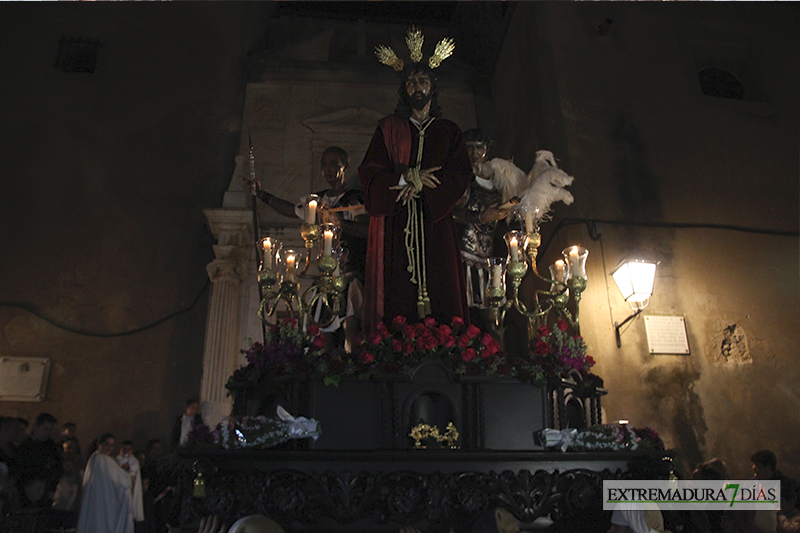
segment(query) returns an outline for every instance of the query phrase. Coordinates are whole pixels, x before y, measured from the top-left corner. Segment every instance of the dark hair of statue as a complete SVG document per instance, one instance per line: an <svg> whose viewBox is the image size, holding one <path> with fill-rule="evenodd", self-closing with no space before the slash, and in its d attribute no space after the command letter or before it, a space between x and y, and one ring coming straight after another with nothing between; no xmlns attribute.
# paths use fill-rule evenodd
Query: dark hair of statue
<svg viewBox="0 0 800 533"><path fill-rule="evenodd" d="M405 86L406 81L412 74L424 74L429 76L431 84L431 95L430 116L437 118L442 118L443 113L438 103L438 82L431 68L427 65L423 63L412 63L404 67L400 84L397 93L399 97L397 105L394 113L403 118L410 118L412 114L412 107L409 100L409 96L406 91Z"/></svg>
<svg viewBox="0 0 800 533"><path fill-rule="evenodd" d="M465 142L473 142L481 144L485 144L487 147L491 144L493 140L490 134L479 128L473 128L467 130L463 132L463 137Z"/></svg>
<svg viewBox="0 0 800 533"><path fill-rule="evenodd" d="M323 162L326 155L329 154L333 154L337 156L344 167L348 168L350 160L349 155L345 150L337 146L330 146L323 151L321 158L321 162Z"/></svg>

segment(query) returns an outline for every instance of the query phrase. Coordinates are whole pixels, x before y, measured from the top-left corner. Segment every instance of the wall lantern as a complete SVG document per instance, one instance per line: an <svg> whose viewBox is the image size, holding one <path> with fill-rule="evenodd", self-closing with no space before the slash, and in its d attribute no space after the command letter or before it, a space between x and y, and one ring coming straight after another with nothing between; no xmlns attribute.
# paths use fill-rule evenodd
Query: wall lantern
<svg viewBox="0 0 800 533"><path fill-rule="evenodd" d="M657 262L639 259L625 259L610 273L624 298L635 312L621 323L614 322L616 333L617 346L621 347L620 328L639 314L649 303L653 290Z"/></svg>

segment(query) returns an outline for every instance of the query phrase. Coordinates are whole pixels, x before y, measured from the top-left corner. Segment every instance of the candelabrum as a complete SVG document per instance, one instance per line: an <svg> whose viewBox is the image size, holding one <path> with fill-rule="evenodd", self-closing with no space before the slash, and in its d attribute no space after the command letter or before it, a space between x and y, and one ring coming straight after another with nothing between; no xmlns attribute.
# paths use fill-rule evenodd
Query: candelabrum
<svg viewBox="0 0 800 533"><path fill-rule="evenodd" d="M538 327L546 324L549 313L553 311L570 325L576 333L580 334L579 307L581 296L587 285L585 265L588 251L580 246L575 246L565 249L562 253L564 259L557 261L549 268L551 279L540 276L537 264L538 248L542 241L537 227L531 228L529 223L526 231L510 231L504 237L509 252L507 258L490 258L490 274L491 282L486 291L491 316L496 328L501 328L505 318L506 311L513 306L519 313L528 319L528 339L530 344L536 339ZM520 292L521 283L530 268L535 277L550 285L548 290L535 289L531 302L523 302ZM570 294L575 298L574 315L568 309ZM511 280L511 290L509 296L505 283L506 274Z"/></svg>
<svg viewBox="0 0 800 533"><path fill-rule="evenodd" d="M306 223L301 228L301 235L305 241L306 258L303 268L297 271L302 259L302 253L294 250L282 250L279 243L268 238L262 239L262 259L258 279L262 289L263 298L259 308L259 316L263 322L268 323L268 318L274 314L280 301L284 302L289 313L298 318L306 318L308 323L315 323L323 327L330 325L345 308L345 292L347 285L345 278L340 275L340 263L345 257L339 244L340 228L333 224L320 224ZM301 294L298 278L305 278L313 280L311 285ZM312 275L308 273L309 264L313 261L309 259L314 257L319 275Z"/></svg>
<svg viewBox="0 0 800 533"><path fill-rule="evenodd" d="M299 284L296 277L296 268L301 256L297 251L290 249L282 249L282 244L278 241L267 237L261 240L262 259L258 275L258 280L262 290L262 298L259 308L259 316L263 322L268 323L267 318L275 313L280 301L284 301L287 309L292 313L298 300Z"/></svg>
<svg viewBox="0 0 800 533"><path fill-rule="evenodd" d="M345 309L345 291L347 287L347 282L341 274L340 264L345 256L340 245L341 228L333 223L316 224L318 229L314 231L301 232L305 241L307 250L318 249L316 264L319 275L315 276L306 273L306 269L301 273L302 277L313 279L312 285L304 291L300 300L301 306L301 314L306 314L311 321L324 327L330 325ZM316 235L316 242L309 241Z"/></svg>

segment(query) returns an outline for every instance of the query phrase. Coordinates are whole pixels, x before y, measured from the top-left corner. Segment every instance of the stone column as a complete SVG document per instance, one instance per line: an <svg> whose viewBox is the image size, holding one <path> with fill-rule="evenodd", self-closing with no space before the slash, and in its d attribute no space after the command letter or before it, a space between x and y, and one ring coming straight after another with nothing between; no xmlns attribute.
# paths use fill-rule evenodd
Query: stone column
<svg viewBox="0 0 800 533"><path fill-rule="evenodd" d="M215 209L204 211L218 244L213 247L216 258L207 266L207 271L213 284L209 306L206 330L201 391L202 411L207 424L213 428L224 416L230 415L232 404L231 398L227 396L226 381L238 365L240 338L242 282L248 278L248 261L252 261L253 247L252 213L246 210Z"/></svg>

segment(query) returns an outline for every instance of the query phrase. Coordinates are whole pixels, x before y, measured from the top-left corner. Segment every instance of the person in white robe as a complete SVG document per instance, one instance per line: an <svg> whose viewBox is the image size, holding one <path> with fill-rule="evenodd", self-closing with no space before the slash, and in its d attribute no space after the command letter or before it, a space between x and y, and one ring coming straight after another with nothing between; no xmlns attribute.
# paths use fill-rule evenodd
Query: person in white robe
<svg viewBox="0 0 800 533"><path fill-rule="evenodd" d="M77 527L77 533L134 533L131 476L111 456L115 442L114 435L106 434L99 439L98 449L90 458L86 466L83 485L83 499Z"/></svg>
<svg viewBox="0 0 800 533"><path fill-rule="evenodd" d="M122 442L120 453L116 457L118 464L131 476L132 490L132 494L133 516L134 522L140 522L144 520L141 473L139 462L133 454L133 446L131 441L126 440Z"/></svg>

